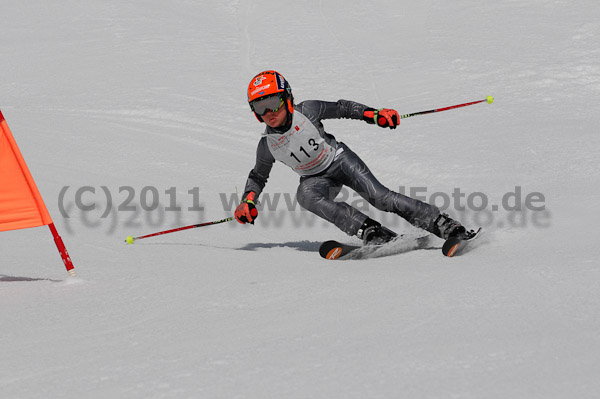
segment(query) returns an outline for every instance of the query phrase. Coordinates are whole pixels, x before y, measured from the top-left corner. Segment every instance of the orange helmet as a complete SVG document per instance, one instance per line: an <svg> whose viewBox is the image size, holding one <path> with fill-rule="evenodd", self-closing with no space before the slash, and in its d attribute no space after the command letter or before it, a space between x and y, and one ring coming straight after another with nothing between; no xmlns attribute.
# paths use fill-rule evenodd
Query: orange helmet
<svg viewBox="0 0 600 399"><path fill-rule="evenodd" d="M259 121L263 122L261 115L254 107L253 102L272 96L278 96L281 100L283 104L287 105L288 113L293 114L293 98L291 86L289 84L283 76L274 70L268 70L260 73L253 77L248 87L248 91L247 92L249 105Z"/></svg>

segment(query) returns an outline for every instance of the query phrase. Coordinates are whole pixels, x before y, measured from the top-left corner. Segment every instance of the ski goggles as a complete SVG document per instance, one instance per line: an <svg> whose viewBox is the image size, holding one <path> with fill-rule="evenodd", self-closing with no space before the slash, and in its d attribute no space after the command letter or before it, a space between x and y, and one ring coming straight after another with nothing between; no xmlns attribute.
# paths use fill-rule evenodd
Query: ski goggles
<svg viewBox="0 0 600 399"><path fill-rule="evenodd" d="M257 114L261 116L266 114L269 111L273 112L277 112L284 104L283 97L279 94L267 97L256 100L250 103L251 109Z"/></svg>

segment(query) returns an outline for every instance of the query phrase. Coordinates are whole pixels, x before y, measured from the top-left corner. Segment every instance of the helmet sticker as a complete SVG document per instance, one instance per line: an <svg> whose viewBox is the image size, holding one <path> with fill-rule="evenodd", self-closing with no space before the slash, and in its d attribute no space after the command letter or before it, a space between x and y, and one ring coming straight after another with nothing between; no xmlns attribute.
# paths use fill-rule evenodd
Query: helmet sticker
<svg viewBox="0 0 600 399"><path fill-rule="evenodd" d="M280 74L276 74L277 77L278 89L283 90L285 86L285 79Z"/></svg>
<svg viewBox="0 0 600 399"><path fill-rule="evenodd" d="M259 86L262 82L262 81L266 79L266 77L261 75L262 76L257 76L255 81L253 83L254 86Z"/></svg>
<svg viewBox="0 0 600 399"><path fill-rule="evenodd" d="M264 90L270 87L270 84L267 84L267 85L256 88L255 90L251 92L251 95L254 95L259 92L262 91L264 92Z"/></svg>

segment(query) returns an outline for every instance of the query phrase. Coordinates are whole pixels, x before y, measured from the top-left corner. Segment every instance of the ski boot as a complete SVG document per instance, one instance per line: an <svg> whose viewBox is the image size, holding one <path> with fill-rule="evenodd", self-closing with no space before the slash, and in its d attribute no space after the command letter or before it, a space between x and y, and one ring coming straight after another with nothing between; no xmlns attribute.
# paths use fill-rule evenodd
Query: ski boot
<svg viewBox="0 0 600 399"><path fill-rule="evenodd" d="M368 218L367 219L360 228L357 233L357 237L363 240L364 245L380 245L388 242L392 240L397 237L397 234L389 229L383 226L378 222L372 219Z"/></svg>
<svg viewBox="0 0 600 399"><path fill-rule="evenodd" d="M450 238L456 238L460 240L468 240L472 238L476 235L476 232L472 230L468 230L457 221L451 218L446 214L441 213L437 218L434 223L434 228L437 230L433 233L442 239L447 240Z"/></svg>

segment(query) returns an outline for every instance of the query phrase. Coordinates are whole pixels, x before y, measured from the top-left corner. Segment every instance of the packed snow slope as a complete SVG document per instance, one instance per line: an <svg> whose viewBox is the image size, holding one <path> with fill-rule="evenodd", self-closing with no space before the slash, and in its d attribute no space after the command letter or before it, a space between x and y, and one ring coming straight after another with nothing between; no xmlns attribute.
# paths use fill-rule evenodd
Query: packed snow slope
<svg viewBox="0 0 600 399"><path fill-rule="evenodd" d="M78 278L67 276L47 227L0 233L0 347L0 397L13 398L589 398L600 396L600 278L597 247L599 182L600 8L597 1L377 1L364 3L341 1L115 1L3 1L0 29L0 105L76 266ZM256 144L263 128L248 109L245 90L252 76L265 69L276 69L290 81L297 101L346 99L409 113L494 97L496 102L405 119L397 130L384 130L359 121L325 120L325 129L356 151L385 185L434 201L470 227L483 226L486 234L464 257L444 258L437 247L367 260L329 262L315 252L321 240L357 241L300 209L294 201L298 175L282 164L276 165L263 196L262 209L254 227L231 222L142 240L126 246L124 238L230 216L254 162ZM415 231L399 218L378 212L348 191L344 198L400 233Z"/></svg>

